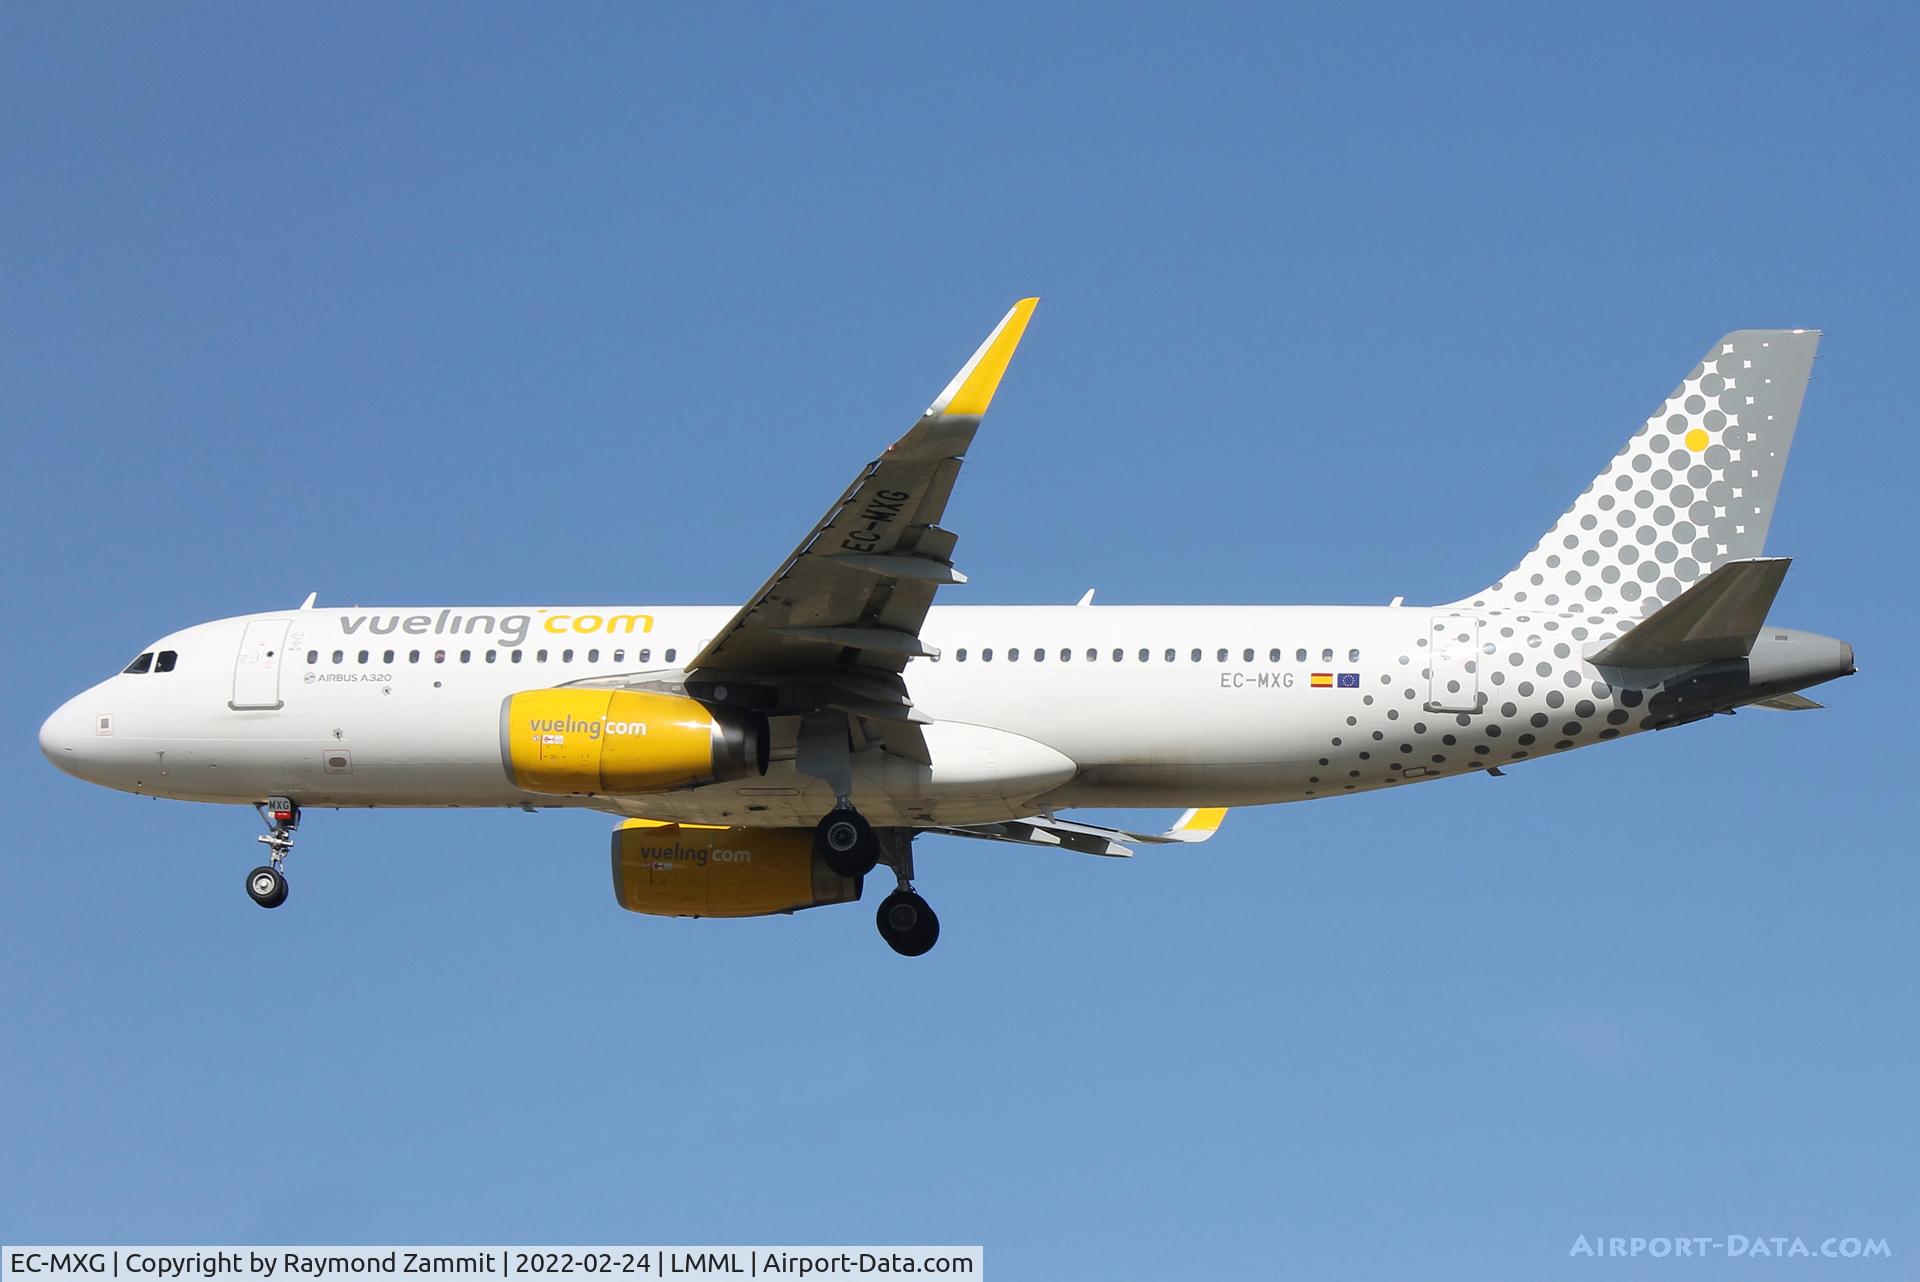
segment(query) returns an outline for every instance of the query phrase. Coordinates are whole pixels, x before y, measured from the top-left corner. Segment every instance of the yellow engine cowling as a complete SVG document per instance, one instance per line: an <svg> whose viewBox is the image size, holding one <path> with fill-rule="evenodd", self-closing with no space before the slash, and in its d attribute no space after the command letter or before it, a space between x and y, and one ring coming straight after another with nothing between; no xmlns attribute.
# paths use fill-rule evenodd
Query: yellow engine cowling
<svg viewBox="0 0 1920 1282"><path fill-rule="evenodd" d="M627 795L743 778L766 771L768 747L766 720L756 714L706 704L684 696L656 692L582 688L557 688L520 692L504 700L501 715L501 752L508 777L517 786L532 792L562 795Z"/></svg>
<svg viewBox="0 0 1920 1282"><path fill-rule="evenodd" d="M612 870L616 897L623 909L652 915L698 917L743 917L788 913L807 908L855 901L861 897L863 879L838 876L813 854L811 829L728 828L631 820L615 829L612 838Z"/></svg>

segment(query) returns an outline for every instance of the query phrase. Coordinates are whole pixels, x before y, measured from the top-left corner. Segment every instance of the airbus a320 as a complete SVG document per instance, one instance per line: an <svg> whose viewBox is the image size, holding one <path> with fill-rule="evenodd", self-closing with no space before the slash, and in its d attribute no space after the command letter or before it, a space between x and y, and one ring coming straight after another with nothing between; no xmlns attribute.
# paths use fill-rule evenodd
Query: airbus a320
<svg viewBox="0 0 1920 1282"><path fill-rule="evenodd" d="M1322 799L1482 772L1753 706L1796 711L1820 706L1799 692L1856 670L1847 643L1766 622L1789 561L1763 550L1818 341L1810 329L1737 330L1714 343L1531 551L1483 590L1434 606L1112 607L936 607L943 590L963 583L945 513L964 460L1036 305L1018 302L905 435L865 467L759 589L739 608L647 604L328 608L316 602L198 624L154 640L121 671L66 702L39 731L44 755L74 777L144 796L256 806L267 860L246 875L248 895L268 909L287 900L285 864L304 810L333 807L585 807L615 815L610 864L618 904L641 914L748 917L858 901L876 868L892 874L876 923L894 951L916 957L934 946L940 923L914 885L914 838L930 832L1125 857L1134 846L1207 841L1229 807ZM1130 832L1066 818L1077 807L1185 808L1167 831Z"/></svg>

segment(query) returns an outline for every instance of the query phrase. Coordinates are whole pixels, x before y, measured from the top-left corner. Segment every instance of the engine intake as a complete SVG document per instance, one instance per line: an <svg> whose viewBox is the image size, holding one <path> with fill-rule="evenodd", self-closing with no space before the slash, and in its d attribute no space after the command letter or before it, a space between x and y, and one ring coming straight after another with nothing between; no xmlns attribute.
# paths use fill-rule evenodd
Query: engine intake
<svg viewBox="0 0 1920 1282"><path fill-rule="evenodd" d="M624 909L649 915L697 917L743 917L769 915L859 900L863 879L839 876L813 853L812 829L727 828L633 820L622 824L612 834L612 871L616 898Z"/></svg>
<svg viewBox="0 0 1920 1282"><path fill-rule="evenodd" d="M559 795L627 795L732 780L766 772L769 748L765 717L672 694L588 688L554 688L516 693L502 702L501 751L506 774L516 786L532 792Z"/></svg>

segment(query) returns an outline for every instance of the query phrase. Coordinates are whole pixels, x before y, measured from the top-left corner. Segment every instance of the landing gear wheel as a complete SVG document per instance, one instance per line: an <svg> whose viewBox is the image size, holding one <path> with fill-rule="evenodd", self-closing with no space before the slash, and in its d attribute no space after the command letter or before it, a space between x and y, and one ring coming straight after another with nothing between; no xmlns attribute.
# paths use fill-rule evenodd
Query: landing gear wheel
<svg viewBox="0 0 1920 1282"><path fill-rule="evenodd" d="M845 878L860 878L871 872L878 862L879 841L871 825L852 807L840 807L828 813L816 827L813 840L813 850L834 873Z"/></svg>
<svg viewBox="0 0 1920 1282"><path fill-rule="evenodd" d="M937 941L939 934L939 919L924 899L912 890L893 891L880 905L876 917L876 923L883 938L893 950L904 956L920 956L929 951Z"/></svg>
<svg viewBox="0 0 1920 1282"><path fill-rule="evenodd" d="M278 869L270 865L263 865L252 870L247 876L247 892L254 902L264 908L276 908L286 901L288 890L288 881Z"/></svg>

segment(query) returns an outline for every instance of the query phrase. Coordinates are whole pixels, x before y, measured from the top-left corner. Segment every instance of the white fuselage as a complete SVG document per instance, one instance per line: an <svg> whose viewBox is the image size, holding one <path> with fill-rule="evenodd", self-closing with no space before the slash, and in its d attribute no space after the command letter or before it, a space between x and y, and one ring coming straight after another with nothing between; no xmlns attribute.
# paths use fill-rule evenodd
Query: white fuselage
<svg viewBox="0 0 1920 1282"><path fill-rule="evenodd" d="M1072 806L1234 806L1332 796L1479 770L1631 733L1647 726L1645 690L1616 688L1582 657L1589 621L1576 615L1407 607L934 607L921 633L941 657L911 661L904 674L934 762L930 768L875 749L855 752L854 802L877 824L979 823ZM739 825L810 825L834 804L831 788L795 770L792 730L776 720L772 762L766 776L638 797L558 797L527 792L510 781L501 756L502 701L515 692L638 673L670 680L735 613L730 607L309 608L233 618L187 628L150 647L177 655L169 671L116 675L73 699L42 728L42 747L68 772L132 793L239 804L285 795L307 806L587 806L636 816Z"/></svg>

